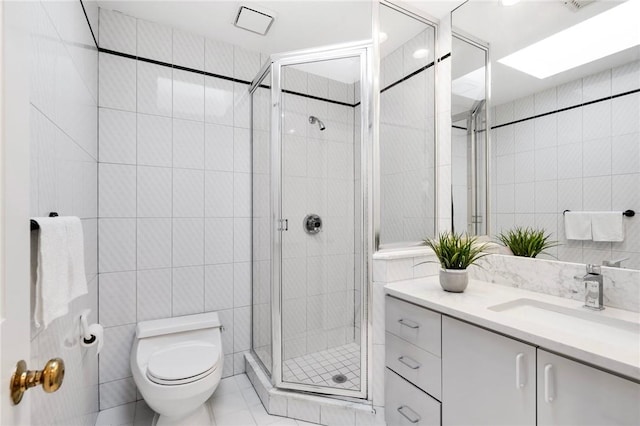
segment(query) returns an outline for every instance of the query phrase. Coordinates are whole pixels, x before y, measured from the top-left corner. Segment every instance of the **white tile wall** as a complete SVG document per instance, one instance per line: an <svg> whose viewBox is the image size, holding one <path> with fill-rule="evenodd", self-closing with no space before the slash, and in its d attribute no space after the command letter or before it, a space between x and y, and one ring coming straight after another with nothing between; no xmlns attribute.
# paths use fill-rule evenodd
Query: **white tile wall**
<svg viewBox="0 0 640 426"><path fill-rule="evenodd" d="M640 268L640 244L636 237L640 229L637 220L625 219L626 236L624 243L602 243L566 241L562 213L565 209L578 210L639 210L640 204L631 185L640 179L640 93L633 93L493 130L493 136L496 146L494 162L497 172L494 187L496 214L496 233L515 225L544 227L561 245L548 251L551 256L556 256L561 260L585 263L600 263L607 259L630 257L623 265L630 268ZM496 107L497 125L561 108L565 108L635 90L640 89L640 62L637 61ZM504 147L511 146L514 133L513 149ZM509 113L513 109L513 118Z"/></svg>
<svg viewBox="0 0 640 426"><path fill-rule="evenodd" d="M173 29L173 64L179 65L199 70L204 70L204 65L205 53L204 46L205 42L204 37L177 29Z"/></svg>
<svg viewBox="0 0 640 426"><path fill-rule="evenodd" d="M29 74L31 79L30 143L31 181L29 191L32 216L47 216L52 210L66 216L78 216L82 220L85 249L85 265L89 293L72 302L68 314L56 320L44 330L32 327L30 366L42 367L50 358L64 356L66 367L65 385L55 394L46 394L39 389L31 392L31 425L65 424L94 425L98 410L98 364L94 349L64 346L64 338L73 328L81 311L91 309L90 322L96 322L98 310L97 250L98 186L98 130L97 126L98 54L80 2L27 2L22 6L28 9L29 23L31 67ZM118 135L112 133L103 135L109 141L106 156L112 161L123 161L131 155L127 143L131 141L124 132ZM122 286L109 288L115 294L126 294L126 281ZM93 19L97 10L87 6L87 12ZM122 117L110 116L104 120L121 121ZM36 233L32 232L32 244L36 244ZM112 316L106 320L114 324L117 320ZM122 137L123 144L112 143Z"/></svg>
<svg viewBox="0 0 640 426"><path fill-rule="evenodd" d="M168 63L172 63L173 42L172 35L173 37L172 28L143 20L136 20L137 24L137 56L145 58L153 58L156 60Z"/></svg>
<svg viewBox="0 0 640 426"><path fill-rule="evenodd" d="M99 18L101 31L99 33L99 38L98 43L101 48L112 50L133 55L136 55L136 19L129 16L125 15L120 12L100 8Z"/></svg>
<svg viewBox="0 0 640 426"><path fill-rule="evenodd" d="M100 290L100 321L105 325L109 341L100 357L101 371L101 409L129 403L138 399L128 365L133 326L139 321L219 310L224 327L225 376L245 371L241 354L250 348L250 242L251 171L248 96L247 85L149 63L101 53L100 144L100 271L104 285ZM229 77L241 75L250 80L258 70L261 55L157 24L135 19L119 13L102 11L103 38L116 50L125 49L142 57L202 70L206 67Z"/></svg>

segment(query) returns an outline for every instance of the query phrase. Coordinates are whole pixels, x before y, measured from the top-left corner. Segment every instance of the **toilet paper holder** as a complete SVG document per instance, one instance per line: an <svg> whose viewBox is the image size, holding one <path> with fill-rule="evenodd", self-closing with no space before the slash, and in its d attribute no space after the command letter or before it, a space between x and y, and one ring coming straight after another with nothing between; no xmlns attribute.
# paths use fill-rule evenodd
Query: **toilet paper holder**
<svg viewBox="0 0 640 426"><path fill-rule="evenodd" d="M85 344L90 344L95 342L96 336L90 332L89 326L87 318L91 310L86 310L81 313L80 317L81 337Z"/></svg>

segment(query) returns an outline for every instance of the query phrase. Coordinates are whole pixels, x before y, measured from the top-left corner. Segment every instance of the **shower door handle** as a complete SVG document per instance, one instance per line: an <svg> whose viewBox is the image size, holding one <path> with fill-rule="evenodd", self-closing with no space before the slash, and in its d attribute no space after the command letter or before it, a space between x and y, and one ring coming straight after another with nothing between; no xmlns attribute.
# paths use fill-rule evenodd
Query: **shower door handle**
<svg viewBox="0 0 640 426"><path fill-rule="evenodd" d="M421 419L421 417L413 410L409 407L405 405L403 405L399 407L398 406L397 410L400 414L410 422L414 424L418 423Z"/></svg>
<svg viewBox="0 0 640 426"><path fill-rule="evenodd" d="M413 359L407 356L400 356L398 359L399 363L400 362L411 369L416 370L420 368L421 366L422 365Z"/></svg>

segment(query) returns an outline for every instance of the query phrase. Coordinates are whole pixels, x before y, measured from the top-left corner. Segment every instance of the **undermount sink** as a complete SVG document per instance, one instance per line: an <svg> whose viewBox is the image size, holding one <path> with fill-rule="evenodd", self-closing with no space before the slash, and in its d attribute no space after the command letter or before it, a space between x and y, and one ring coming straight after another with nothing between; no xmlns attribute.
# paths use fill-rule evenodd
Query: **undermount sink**
<svg viewBox="0 0 640 426"><path fill-rule="evenodd" d="M570 308L527 298L521 298L508 302L488 307L488 309L497 312L501 312L513 318L542 326L566 330L579 335L592 336L596 339L611 343L618 342L640 342L640 324L609 317L602 315L602 312L595 312L582 308Z"/></svg>

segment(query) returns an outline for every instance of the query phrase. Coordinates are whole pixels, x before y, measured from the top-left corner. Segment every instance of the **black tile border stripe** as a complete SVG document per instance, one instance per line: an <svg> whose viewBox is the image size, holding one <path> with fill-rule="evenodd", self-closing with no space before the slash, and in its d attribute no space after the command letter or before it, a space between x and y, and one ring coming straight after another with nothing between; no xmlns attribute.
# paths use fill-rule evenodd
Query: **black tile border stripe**
<svg viewBox="0 0 640 426"><path fill-rule="evenodd" d="M250 85L251 81L248 81L200 70L142 57L112 50L104 48L98 47L98 52L153 64L170 68L217 78L242 84ZM330 103L354 108L360 105L361 101L352 104L345 102L328 99L316 96L283 89L282 92L303 97L310 99L322 101ZM431 62L425 66L420 68L382 89L380 94L434 66L435 62ZM447 58L451 55L449 53L438 60L439 61ZM260 87L267 88L269 86L261 85Z"/></svg>
<svg viewBox="0 0 640 426"><path fill-rule="evenodd" d="M281 92L284 93L300 96L310 99L322 101L340 105L354 108L357 104L352 104L340 101L333 100L315 96L313 95L304 94L284 89L282 89Z"/></svg>
<svg viewBox="0 0 640 426"><path fill-rule="evenodd" d="M381 94L388 90L405 81L419 74L433 66L434 66L434 62L432 62L422 67L403 77L395 82L380 90Z"/></svg>
<svg viewBox="0 0 640 426"><path fill-rule="evenodd" d="M413 72L380 90L381 94L395 86L417 75L435 65L435 62L431 62L425 66L420 68ZM436 61L439 62L448 58L452 54L448 53ZM353 105L354 107L360 105L361 102L357 102L357 103Z"/></svg>
<svg viewBox="0 0 640 426"><path fill-rule="evenodd" d="M136 60L148 63L166 67L179 70L203 75L230 81L236 83L250 85L250 81L235 78L223 75L195 69L179 65L172 64L147 58L103 48L98 48L99 52L113 55L129 59ZM281 92L307 98L345 106L350 107L354 107L357 105L345 102L333 100L297 92L284 89ZM261 85L259 86L266 88L269 86Z"/></svg>
<svg viewBox="0 0 640 426"><path fill-rule="evenodd" d="M92 36L96 48L99 50L98 42L96 38L87 13L84 5L83 0L79 0L85 17Z"/></svg>
<svg viewBox="0 0 640 426"><path fill-rule="evenodd" d="M451 52L448 53L444 55L440 58L439 57L438 62L440 62L450 57L451 57Z"/></svg>
<svg viewBox="0 0 640 426"><path fill-rule="evenodd" d="M525 118L502 124L493 126L492 125L491 130L492 130L511 125L534 119L550 115L559 113L573 109L582 107L601 102L633 94L640 92L640 88L637 89L609 96L594 100L559 109Z"/></svg>

